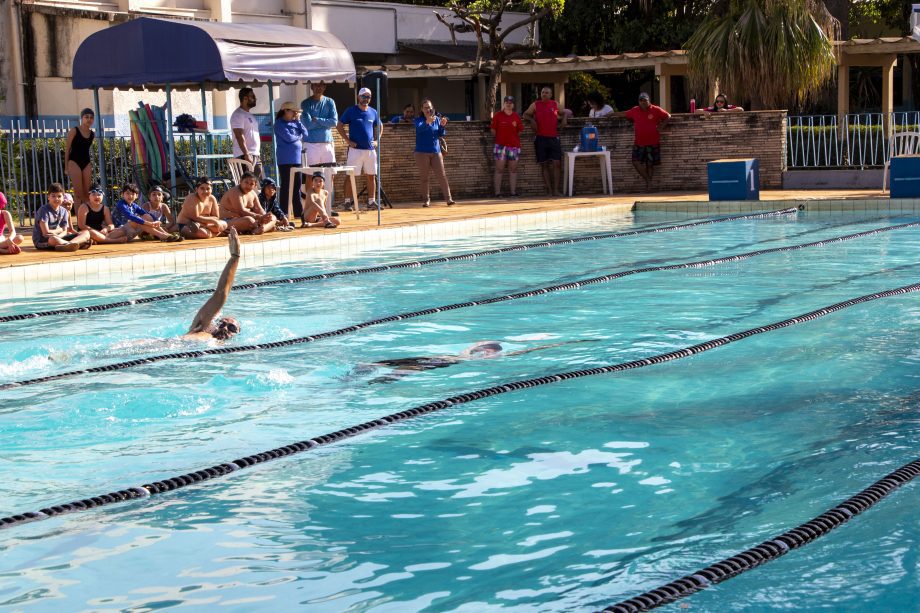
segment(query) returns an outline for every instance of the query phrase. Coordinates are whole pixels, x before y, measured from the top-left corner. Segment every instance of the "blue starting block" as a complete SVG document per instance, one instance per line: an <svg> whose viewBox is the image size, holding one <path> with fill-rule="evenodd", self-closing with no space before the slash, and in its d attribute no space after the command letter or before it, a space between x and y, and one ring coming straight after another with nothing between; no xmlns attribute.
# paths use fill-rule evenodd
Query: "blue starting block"
<svg viewBox="0 0 920 613"><path fill-rule="evenodd" d="M915 198L920 197L920 156L914 155L895 156L890 159L890 198Z"/></svg>
<svg viewBox="0 0 920 613"><path fill-rule="evenodd" d="M759 200L759 161L755 158L748 159L727 159L715 160L708 163L708 188L710 201L743 200Z"/></svg>

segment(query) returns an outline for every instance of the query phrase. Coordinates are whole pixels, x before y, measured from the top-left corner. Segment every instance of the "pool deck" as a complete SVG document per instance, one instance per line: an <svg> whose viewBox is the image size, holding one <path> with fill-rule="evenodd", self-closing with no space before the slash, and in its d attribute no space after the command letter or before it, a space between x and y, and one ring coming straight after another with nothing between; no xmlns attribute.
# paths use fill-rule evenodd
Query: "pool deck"
<svg viewBox="0 0 920 613"><path fill-rule="evenodd" d="M302 229L287 233L273 233L262 236L243 236L243 244L291 239L300 237L362 232L384 228L394 228L466 220L486 220L490 218L580 209L588 207L622 208L623 212L632 210L637 202L652 210L667 204L670 211L684 203L698 213L702 208L721 215L730 212L734 206L726 203L708 203L708 194L701 192L656 192L628 194L579 196L568 198L483 199L459 201L456 206L449 207L437 202L430 208L423 208L417 204L398 204L395 208L383 210L378 228L376 211L363 212L358 220L354 213L340 212L341 226L333 230L316 228ZM199 249L221 245L225 240L221 238L173 243L161 243L157 241L135 241L128 244L106 245L94 245L91 249L70 253L37 250L32 246L30 233L27 229L21 255L13 256L0 256L0 269L23 267L66 261L87 260ZM761 192L761 208L769 208L770 201L837 201L864 202L868 201L889 202L887 195L877 191L862 190L776 190ZM758 205L755 201L747 205Z"/></svg>

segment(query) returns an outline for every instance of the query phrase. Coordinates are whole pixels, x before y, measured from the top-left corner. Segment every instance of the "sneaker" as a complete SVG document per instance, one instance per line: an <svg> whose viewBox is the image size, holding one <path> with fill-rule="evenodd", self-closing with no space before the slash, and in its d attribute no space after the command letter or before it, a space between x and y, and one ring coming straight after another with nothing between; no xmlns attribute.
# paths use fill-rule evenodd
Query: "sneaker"
<svg viewBox="0 0 920 613"><path fill-rule="evenodd" d="M369 199L367 205L367 209L370 210L375 210L379 208L379 206L375 199Z"/></svg>
<svg viewBox="0 0 920 613"><path fill-rule="evenodd" d="M346 211L354 211L354 204L351 198L346 198L343 205L343 210Z"/></svg>

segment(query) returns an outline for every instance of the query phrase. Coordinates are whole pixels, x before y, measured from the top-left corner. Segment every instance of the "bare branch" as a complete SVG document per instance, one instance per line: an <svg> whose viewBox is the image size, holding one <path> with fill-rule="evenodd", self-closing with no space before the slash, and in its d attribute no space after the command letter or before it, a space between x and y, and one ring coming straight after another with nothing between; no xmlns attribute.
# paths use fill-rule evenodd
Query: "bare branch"
<svg viewBox="0 0 920 613"><path fill-rule="evenodd" d="M551 7L545 7L538 12L533 13L528 17L504 29L503 33L498 38L495 42L497 44L501 44L510 33L520 28L540 20L551 12Z"/></svg>

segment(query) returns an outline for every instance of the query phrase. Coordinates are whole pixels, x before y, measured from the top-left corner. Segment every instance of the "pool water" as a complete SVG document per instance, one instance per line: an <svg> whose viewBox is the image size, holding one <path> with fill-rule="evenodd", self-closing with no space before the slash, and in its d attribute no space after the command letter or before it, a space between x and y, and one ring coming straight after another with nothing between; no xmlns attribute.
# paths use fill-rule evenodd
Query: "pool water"
<svg viewBox="0 0 920 613"><path fill-rule="evenodd" d="M591 611L654 588L807 521L917 456L920 433L920 295L914 293L876 301L681 360L622 373L590 377L483 399L172 493L0 531L0 606L34 610L98 610L225 606L238 611L300 606L310 611ZM425 316L289 348L163 362L0 392L0 517L154 481L333 431L442 398L510 381L651 356L804 313L839 301L916 282L919 229L911 228L846 242L704 268L640 274L585 288ZM243 332L229 344L253 344L310 335L397 313L532 289L612 272L803 243L918 219L914 216L802 214L790 217L735 221L673 232L543 248L442 265L233 292L224 311L241 320ZM833 533L779 560L687 599L696 610L915 610L920 572L917 483L912 483ZM204 297L197 296L110 311L3 324L0 384L185 349L187 344L169 339L183 333ZM347 261L322 260L240 271L237 283L471 251L555 237L687 222L661 212L527 233L392 249ZM3 306L0 314L37 311L213 285L218 274L148 277L133 286L63 289ZM505 353L418 372L395 369L379 362L418 356L455 356L484 339L500 341Z"/></svg>

